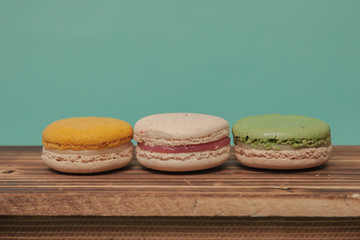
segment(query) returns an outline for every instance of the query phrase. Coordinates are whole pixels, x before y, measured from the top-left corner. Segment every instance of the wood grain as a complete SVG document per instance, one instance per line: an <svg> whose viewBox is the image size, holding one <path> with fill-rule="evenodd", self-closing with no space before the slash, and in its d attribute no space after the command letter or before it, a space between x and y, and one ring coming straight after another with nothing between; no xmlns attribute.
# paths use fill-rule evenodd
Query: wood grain
<svg viewBox="0 0 360 240"><path fill-rule="evenodd" d="M0 215L63 216L71 215L90 216L244 216L325 217L360 217L360 146L335 146L333 155L326 165L306 170L296 171L272 171L247 168L238 164L233 155L226 163L219 167L210 170L187 173L168 173L150 170L139 165L134 158L130 166L114 171L104 173L83 175L65 174L51 170L41 160L41 147L0 147Z"/></svg>
<svg viewBox="0 0 360 240"><path fill-rule="evenodd" d="M0 239L20 239L24 240L35 239L93 239L97 240L102 239L177 239L186 239L190 240L197 239L241 239L252 240L256 239L287 240L303 239L310 240L318 239L337 240L360 240L360 218L278 218L222 217L73 217L39 217L0 217Z"/></svg>

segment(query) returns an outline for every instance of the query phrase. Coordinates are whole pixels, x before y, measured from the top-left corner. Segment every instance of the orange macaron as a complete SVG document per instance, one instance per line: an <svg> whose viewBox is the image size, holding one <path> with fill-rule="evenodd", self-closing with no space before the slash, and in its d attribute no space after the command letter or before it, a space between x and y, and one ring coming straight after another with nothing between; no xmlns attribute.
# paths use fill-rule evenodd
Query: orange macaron
<svg viewBox="0 0 360 240"><path fill-rule="evenodd" d="M93 173L113 170L127 165L133 157L133 145L131 142L133 134L133 127L128 123L119 119L100 117L79 117L59 120L52 123L45 128L42 135L42 141L43 145L42 158L45 163L50 167L61 172L76 173Z"/></svg>

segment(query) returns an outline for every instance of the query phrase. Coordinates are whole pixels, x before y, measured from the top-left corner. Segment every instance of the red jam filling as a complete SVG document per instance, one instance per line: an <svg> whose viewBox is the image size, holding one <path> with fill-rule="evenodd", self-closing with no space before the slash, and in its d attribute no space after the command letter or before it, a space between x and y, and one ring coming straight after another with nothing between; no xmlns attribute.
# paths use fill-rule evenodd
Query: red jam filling
<svg viewBox="0 0 360 240"><path fill-rule="evenodd" d="M182 146L149 146L144 143L138 143L138 145L141 149L146 150L151 152L166 153L183 153L196 152L207 151L216 150L222 147L226 146L230 143L230 139L231 138L227 137L216 141L207 143L190 145Z"/></svg>

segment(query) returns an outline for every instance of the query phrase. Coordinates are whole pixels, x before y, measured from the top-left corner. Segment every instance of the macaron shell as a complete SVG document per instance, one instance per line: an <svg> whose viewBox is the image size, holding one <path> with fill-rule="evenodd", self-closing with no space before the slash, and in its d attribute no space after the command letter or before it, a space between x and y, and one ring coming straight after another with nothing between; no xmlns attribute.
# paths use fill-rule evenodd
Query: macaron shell
<svg viewBox="0 0 360 240"><path fill-rule="evenodd" d="M139 142L143 142L143 139L153 139L178 140L179 144L182 144L182 140L201 138L211 135L218 132L221 132L218 137L226 137L229 133L229 124L225 119L215 116L205 114L191 113L165 113L163 114L150 115L139 120L134 127L134 139Z"/></svg>
<svg viewBox="0 0 360 240"><path fill-rule="evenodd" d="M150 152L142 149L136 146L136 152L137 160L144 166L153 169L157 170L173 172L194 171L207 169L215 167L220 165L227 161L230 156L230 145L229 145L214 151L209 151L189 153L174 153L176 154L162 153Z"/></svg>
<svg viewBox="0 0 360 240"><path fill-rule="evenodd" d="M252 116L241 119L235 123L232 129L234 137L248 137L252 139L295 139L299 138L310 139L320 139L330 137L330 128L326 122L318 119L296 115L290 115L270 114L268 115Z"/></svg>
<svg viewBox="0 0 360 240"><path fill-rule="evenodd" d="M96 151L98 150L73 151L69 150L56 150L43 148L42 159L49 167L58 171L69 173L95 173L113 170L123 167L129 164L133 157L134 147L131 142L115 148L102 150Z"/></svg>
<svg viewBox="0 0 360 240"><path fill-rule="evenodd" d="M54 122L47 126L43 132L43 146L50 149L57 149L64 150L68 149L75 150L96 150L116 147L131 141L133 134L133 130L130 124L121 120L112 118L96 117L82 117L78 118L73 118L65 119Z"/></svg>
<svg viewBox="0 0 360 240"><path fill-rule="evenodd" d="M156 138L140 136L142 135L140 134L137 135L135 134L133 139L139 143L146 143L146 145L151 146L182 146L198 144L202 144L212 142L228 137L230 132L229 128L228 127L226 128L208 135L207 136L197 137L186 139L170 139Z"/></svg>
<svg viewBox="0 0 360 240"><path fill-rule="evenodd" d="M314 148L306 148L298 150L284 150L280 151L274 150L263 150L243 148L235 145L235 156L238 161L242 164L249 167L259 168L266 169L289 170L302 169L314 167L319 166L327 162L330 158L332 149L332 145Z"/></svg>

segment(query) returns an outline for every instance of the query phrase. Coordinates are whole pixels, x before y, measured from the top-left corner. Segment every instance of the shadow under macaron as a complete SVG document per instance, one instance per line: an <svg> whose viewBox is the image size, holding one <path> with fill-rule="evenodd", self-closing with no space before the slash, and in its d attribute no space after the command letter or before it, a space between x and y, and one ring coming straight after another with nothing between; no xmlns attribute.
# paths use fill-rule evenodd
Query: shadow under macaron
<svg viewBox="0 0 360 240"><path fill-rule="evenodd" d="M194 175L209 174L214 173L225 170L228 167L228 163L226 162L216 167L211 168L207 169L191 171L178 171L180 172L172 171L167 171L157 170L145 167L146 166L141 165L140 169L151 173L153 174L168 175Z"/></svg>
<svg viewBox="0 0 360 240"><path fill-rule="evenodd" d="M73 173L63 172L50 168L48 168L49 171L56 174L74 176L74 175L79 176L97 176L113 174L117 173L131 170L135 164L135 162L134 161L130 161L132 162L123 167L116 169L106 171L90 173Z"/></svg>
<svg viewBox="0 0 360 240"><path fill-rule="evenodd" d="M267 173L278 174L282 174L287 173L292 174L301 172L302 173L318 171L323 170L328 167L328 163L325 163L319 166L311 167L312 168L296 169L269 169L261 168L249 167L237 162L236 165L238 167L248 171L253 171Z"/></svg>

